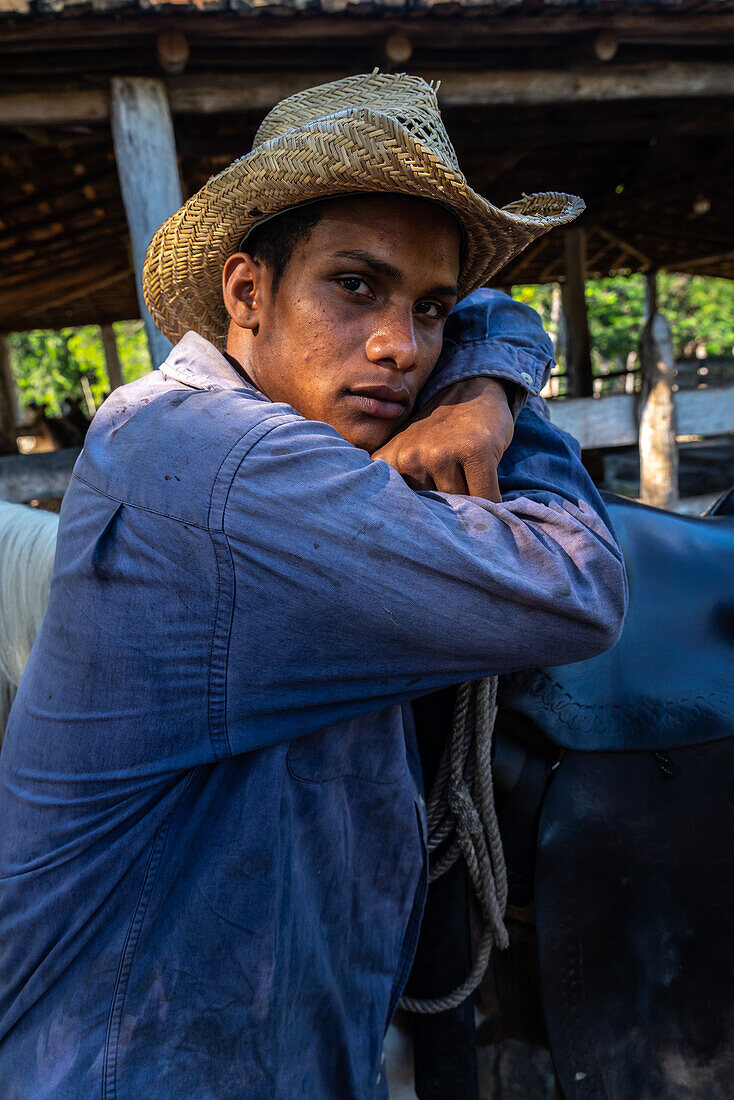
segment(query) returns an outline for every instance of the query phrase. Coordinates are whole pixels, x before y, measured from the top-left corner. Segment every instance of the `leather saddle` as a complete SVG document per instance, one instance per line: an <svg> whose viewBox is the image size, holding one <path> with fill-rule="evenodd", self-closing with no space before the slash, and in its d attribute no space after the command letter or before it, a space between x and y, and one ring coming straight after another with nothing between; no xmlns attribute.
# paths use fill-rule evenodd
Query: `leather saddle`
<svg viewBox="0 0 734 1100"><path fill-rule="evenodd" d="M631 604L622 634L614 649L588 661L502 678L492 771L508 872L510 949L495 953L481 1001L488 1014L483 1037L493 1041L505 1036L549 1043L562 1096L569 1100L719 1100L734 1096L734 845L734 490L704 518L683 517L610 496L604 498L627 563ZM470 1002L438 1017L415 1018L416 1078L420 1100L470 1100L479 1096L470 1038L473 1042L473 1007ZM416 995L439 995L465 975L469 960L466 886L457 867L455 881L438 880L431 887L411 984ZM443 744L452 700L443 693L420 700L415 709L428 786Z"/></svg>
<svg viewBox="0 0 734 1100"><path fill-rule="evenodd" d="M562 1093L569 1100L722 1100L734 1096L734 857L734 523L734 491L706 518L688 518L610 497L605 499L627 563L631 603L621 638L612 650L591 660L505 679L494 766L512 901L521 905L534 898L541 991L547 1035ZM547 786L538 793L543 765Z"/></svg>
<svg viewBox="0 0 734 1100"><path fill-rule="evenodd" d="M696 744L734 735L734 517L717 513L705 518L685 517L609 496L604 499L625 557L630 589L629 609L620 640L613 648L595 658L565 666L536 670L503 679L501 703L531 719L555 744L574 750L650 750Z"/></svg>

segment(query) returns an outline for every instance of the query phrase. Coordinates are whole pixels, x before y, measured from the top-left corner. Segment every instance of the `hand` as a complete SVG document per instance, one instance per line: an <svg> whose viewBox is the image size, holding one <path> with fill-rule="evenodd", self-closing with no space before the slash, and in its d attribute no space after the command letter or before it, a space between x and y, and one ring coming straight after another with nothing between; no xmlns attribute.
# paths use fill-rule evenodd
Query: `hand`
<svg viewBox="0 0 734 1100"><path fill-rule="evenodd" d="M495 379L477 377L448 387L431 400L419 414L371 456L375 459L383 459L403 476L413 489L435 489L442 492L476 496L496 502L501 500L497 472L498 465L513 436L514 422L504 385Z"/></svg>

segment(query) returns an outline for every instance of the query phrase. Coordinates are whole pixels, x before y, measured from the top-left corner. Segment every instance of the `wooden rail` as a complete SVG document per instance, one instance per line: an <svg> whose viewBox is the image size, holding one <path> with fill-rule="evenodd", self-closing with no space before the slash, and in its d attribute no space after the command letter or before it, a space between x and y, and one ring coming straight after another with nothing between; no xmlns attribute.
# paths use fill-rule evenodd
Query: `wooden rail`
<svg viewBox="0 0 734 1100"><path fill-rule="evenodd" d="M80 447L27 455L13 455L0 457L0 499L15 502L21 502L62 497L70 481L74 464L81 451Z"/></svg>
<svg viewBox="0 0 734 1100"><path fill-rule="evenodd" d="M635 445L639 437L638 412L639 396L632 394L619 394L596 399L585 398L551 399L549 405L552 421L578 439L583 449ZM706 437L734 432L734 385L677 392L675 398L677 413L677 433L679 439L695 435Z"/></svg>

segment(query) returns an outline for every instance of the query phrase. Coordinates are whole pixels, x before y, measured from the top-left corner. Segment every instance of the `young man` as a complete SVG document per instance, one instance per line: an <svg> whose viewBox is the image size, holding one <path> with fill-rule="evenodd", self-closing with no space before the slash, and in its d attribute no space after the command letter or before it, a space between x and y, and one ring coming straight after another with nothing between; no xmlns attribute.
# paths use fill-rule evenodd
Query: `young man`
<svg viewBox="0 0 734 1100"><path fill-rule="evenodd" d="M302 93L272 111L252 153L213 180L158 232L149 251L144 282L155 318L177 345L159 371L117 391L97 414L64 502L49 608L13 709L0 764L0 1094L15 1100L363 1099L386 1095L380 1060L382 1039L411 965L426 886L424 805L409 700L445 685L525 667L585 658L615 642L624 613L625 583L618 549L572 443L523 402L543 384L551 352L535 316L496 292L480 291L451 312L459 296L481 283L520 246L579 208L564 196L535 197L502 212L472 193L455 167L431 87L414 78L373 75Z"/></svg>

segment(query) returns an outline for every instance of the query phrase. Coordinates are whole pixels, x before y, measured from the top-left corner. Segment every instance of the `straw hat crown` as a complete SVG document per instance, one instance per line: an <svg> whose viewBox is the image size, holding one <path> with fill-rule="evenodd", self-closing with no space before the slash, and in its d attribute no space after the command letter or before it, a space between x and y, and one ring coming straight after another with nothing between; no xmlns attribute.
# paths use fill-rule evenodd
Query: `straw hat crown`
<svg viewBox="0 0 734 1100"><path fill-rule="evenodd" d="M263 120L253 141L253 149L292 130L298 129L325 117L330 118L357 108L369 110L392 119L459 173L459 166L455 151L443 124L437 98L437 87L421 78L404 74L393 75L374 71L368 78L363 75L349 77L295 94L276 105Z"/></svg>
<svg viewBox="0 0 734 1100"><path fill-rule="evenodd" d="M450 209L465 228L460 289L465 294L483 284L533 240L555 226L573 220L585 207L579 198L556 192L528 196L499 209L471 189L461 171L440 114L436 87L416 76L373 72L306 89L281 101L269 112L257 132L252 150L212 178L158 229L148 249L143 274L143 293L155 323L173 343L192 328L223 349L229 321L222 300L221 274L224 263L255 224L293 207L344 194L384 192L409 195L434 201Z"/></svg>

